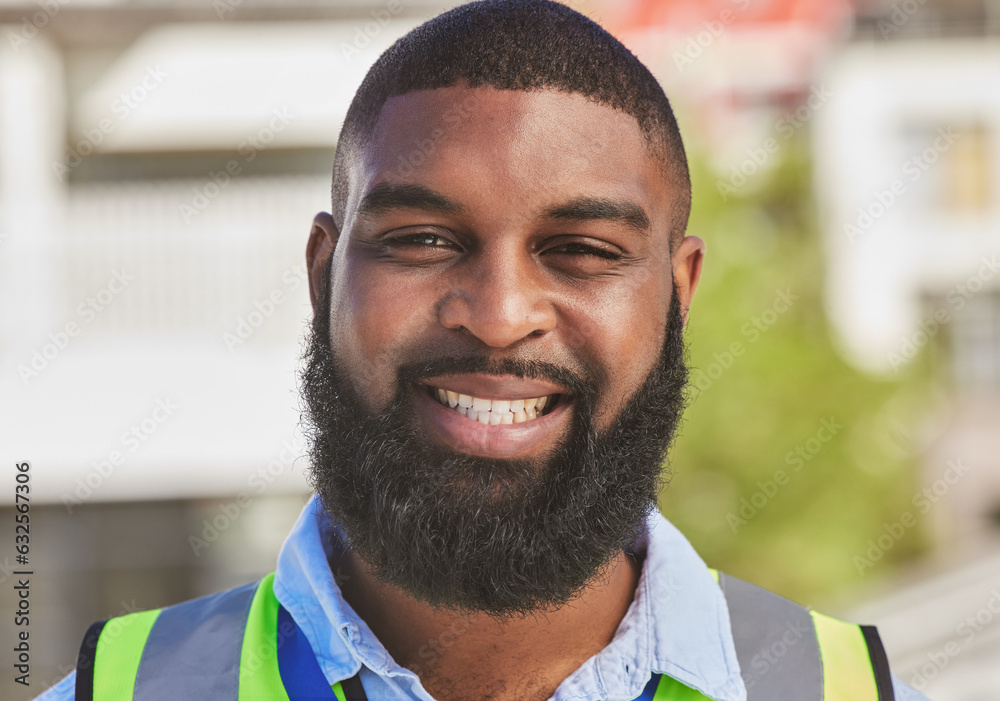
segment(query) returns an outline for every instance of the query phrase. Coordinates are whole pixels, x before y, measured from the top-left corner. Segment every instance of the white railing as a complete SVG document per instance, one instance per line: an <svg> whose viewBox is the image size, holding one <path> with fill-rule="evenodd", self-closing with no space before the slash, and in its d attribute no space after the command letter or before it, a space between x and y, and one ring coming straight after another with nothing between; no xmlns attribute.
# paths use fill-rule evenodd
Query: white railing
<svg viewBox="0 0 1000 701"><path fill-rule="evenodd" d="M235 179L219 190L210 179L79 185L70 189L66 211L66 229L56 237L63 240L55 247L57 278L57 312L69 319L79 315L80 304L86 309L101 307L87 336L118 342L124 337L168 336L179 339L217 338L277 289L295 304L282 304L275 314L282 319L293 313L296 326L302 318L301 300L308 299L304 282L304 251L312 217L319 210L328 208L329 183L326 178L306 177ZM108 286L116 271L130 278L125 290L105 306L93 296ZM284 327L288 324L268 323L268 328ZM274 333L261 336L281 340ZM200 199L206 192L217 197Z"/></svg>

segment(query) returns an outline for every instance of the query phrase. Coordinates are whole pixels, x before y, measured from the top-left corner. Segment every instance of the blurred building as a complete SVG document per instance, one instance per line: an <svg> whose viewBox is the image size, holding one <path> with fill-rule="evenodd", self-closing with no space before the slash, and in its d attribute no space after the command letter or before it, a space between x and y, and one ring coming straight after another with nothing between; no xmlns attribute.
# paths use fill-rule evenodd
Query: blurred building
<svg viewBox="0 0 1000 701"><path fill-rule="evenodd" d="M818 89L816 77L833 51L849 36L853 12L850 0L635 0L619 3L598 3L600 20L649 66L685 118L683 126L688 144L707 148L705 153L725 173L748 157L747 151L769 137L783 138L786 129L797 132L811 116L810 98ZM755 164L766 171L777 159L768 158L769 163ZM796 119L795 111L806 108Z"/></svg>
<svg viewBox="0 0 1000 701"><path fill-rule="evenodd" d="M995 552L970 561L955 557L949 568L936 563L911 574L911 582L852 610L849 615L855 620L876 624L890 657L892 669L903 681L926 694L933 701L992 701L1000 687L1000 553Z"/></svg>
<svg viewBox="0 0 1000 701"><path fill-rule="evenodd" d="M928 391L933 413L926 415L927 396L898 399L884 410L875 431L897 451L916 456L921 467L911 505L913 522L929 532L935 546L927 561L869 593L870 600L845 615L880 625L898 675L938 701L985 701L1000 691L1000 433L1000 40L1000 3L995 0L882 0L853 2L636 0L607 9L609 25L650 65L682 111L716 169L722 198L753 191L786 155L783 144L798 132L810 135L816 195L824 230L827 309L843 354L855 367L886 378L913 370L912 363L937 380Z"/></svg>
<svg viewBox="0 0 1000 701"><path fill-rule="evenodd" d="M37 499L61 503L67 498L140 499L230 494L247 487L248 465L279 460L285 469L272 468L262 478L285 489L302 490L301 445L293 430L298 419L293 373L304 321L310 315L304 265L304 242L315 213L328 208L333 147L347 106L369 65L390 42L440 7L409 3L325 5L219 3L213 5L127 2L0 6L0 140L0 267L3 362L0 431L19 426L16 444L49 472L36 486ZM79 494L63 491L80 479Z"/></svg>
<svg viewBox="0 0 1000 701"><path fill-rule="evenodd" d="M39 574L36 679L30 694L0 682L2 698L27 698L69 669L82 633L92 620L167 604L251 579L273 568L273 557L308 492L294 375L305 320L310 316L303 251L311 217L329 206L330 171L337 132L351 97L371 63L398 35L457 2L409 0L280 3L275 0L0 2L0 320L0 450L5 460L32 460ZM903 449L926 453L923 485L947 484L929 515L943 549L968 549L910 579L926 581L872 602L856 616L879 623L907 682L964 633L957 626L989 609L996 568L995 524L1000 518L1000 276L994 277L999 250L1000 76L997 3L924 0L861 4L848 47L855 8L846 0L596 0L575 5L609 27L650 66L682 111L684 131L695 130L728 186L739 189L780 158L766 144L813 130L818 195L827 231L829 310L845 353L856 365L877 373L901 372L921 351L951 370L939 430L897 432ZM935 701L986 700L999 629L992 618L926 682ZM952 484L948 465L958 458L975 467ZM10 587L3 586L0 605L10 605ZM0 583L12 567L0 561Z"/></svg>
<svg viewBox="0 0 1000 701"><path fill-rule="evenodd" d="M929 528L937 548L929 560L884 595L857 610L855 615L880 625L899 675L935 699L969 701L995 698L1000 686L1000 588L1000 268L1000 2L909 0L862 4L854 41L832 59L823 80L835 98L816 118L813 137L817 194L825 229L828 309L844 354L859 367L889 377L922 366L938 378L934 413L915 423L904 418L914 407L896 407L897 444L921 457L923 468L913 500L913 515Z"/></svg>
<svg viewBox="0 0 1000 701"><path fill-rule="evenodd" d="M300 344L310 312L303 251L314 213L328 209L333 150L348 105L370 64L394 39L448 4L418 1L289 3L229 0L201 3L59 0L45 3L0 1L0 319L0 449L5 461L32 463L34 604L32 689L24 689L3 678L0 698L28 698L63 675L89 622L135 609L153 608L251 580L267 572L308 491L295 380ZM0 581L10 581L13 554L0 564ZM13 589L2 586L0 604L14 607ZM0 632L12 640L13 628L5 621ZM9 506L12 488L0 497Z"/></svg>

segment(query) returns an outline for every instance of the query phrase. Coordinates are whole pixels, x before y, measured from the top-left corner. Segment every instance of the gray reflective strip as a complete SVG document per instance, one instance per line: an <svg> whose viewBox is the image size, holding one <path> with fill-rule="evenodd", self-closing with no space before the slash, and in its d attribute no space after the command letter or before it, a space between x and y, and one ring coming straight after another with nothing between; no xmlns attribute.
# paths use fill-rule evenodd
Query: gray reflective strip
<svg viewBox="0 0 1000 701"><path fill-rule="evenodd" d="M749 701L774 701L778 699L794 699L798 701L823 701L823 666L814 625L808 609L761 588L719 572L719 580L728 604L736 651Z"/></svg>
<svg viewBox="0 0 1000 701"><path fill-rule="evenodd" d="M238 701L240 658L249 609L258 583L252 583L235 589L196 599L163 609L152 628L140 661L134 689L133 701L170 701L178 699L210 699L214 701Z"/></svg>

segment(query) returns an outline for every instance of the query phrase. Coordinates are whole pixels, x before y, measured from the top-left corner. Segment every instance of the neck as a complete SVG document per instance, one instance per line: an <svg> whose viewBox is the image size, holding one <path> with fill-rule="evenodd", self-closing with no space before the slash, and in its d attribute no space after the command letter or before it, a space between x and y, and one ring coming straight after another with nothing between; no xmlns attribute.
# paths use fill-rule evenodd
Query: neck
<svg viewBox="0 0 1000 701"><path fill-rule="evenodd" d="M367 564L353 552L334 565L346 574L341 587L346 600L369 626L397 663L416 672L427 692L440 701L464 698L521 699L548 699L563 680L589 658L609 644L634 597L641 568L635 558L622 552L613 558L605 574L587 586L576 599L562 607L544 610L526 617L500 621L483 614L464 614L443 608L434 608L375 578Z"/></svg>

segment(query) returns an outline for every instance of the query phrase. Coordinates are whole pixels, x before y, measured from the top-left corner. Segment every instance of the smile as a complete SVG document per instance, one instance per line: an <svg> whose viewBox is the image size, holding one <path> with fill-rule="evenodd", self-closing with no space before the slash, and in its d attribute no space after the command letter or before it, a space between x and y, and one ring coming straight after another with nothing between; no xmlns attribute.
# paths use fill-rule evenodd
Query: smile
<svg viewBox="0 0 1000 701"><path fill-rule="evenodd" d="M568 431L572 414L573 400L565 388L547 381L513 376L499 376L472 373L441 376L420 381L422 386L415 396L416 408L431 438L460 452L494 458L517 458L540 454L551 450Z"/></svg>
<svg viewBox="0 0 1000 701"><path fill-rule="evenodd" d="M452 409L460 415L486 425L497 425L516 424L534 420L553 410L560 396L556 394L524 399L486 399L436 387L429 386L430 394L441 404Z"/></svg>

